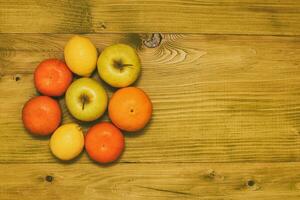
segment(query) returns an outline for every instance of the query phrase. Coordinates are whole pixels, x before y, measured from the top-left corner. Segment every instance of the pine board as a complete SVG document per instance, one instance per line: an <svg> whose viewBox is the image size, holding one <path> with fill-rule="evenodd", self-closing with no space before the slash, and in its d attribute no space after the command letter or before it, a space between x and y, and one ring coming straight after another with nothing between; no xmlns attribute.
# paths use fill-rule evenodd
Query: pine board
<svg viewBox="0 0 300 200"><path fill-rule="evenodd" d="M168 0L140 1L66 0L38 1L30 0L0 1L0 179L0 200L27 199L110 199L144 199L163 200L167 199L236 200L296 200L300 199L300 55L300 0ZM92 39L99 51L110 44L122 42L135 46L142 61L143 69L142 75L135 85L144 89L153 101L154 111L151 123L142 131L134 135L126 133L126 148L121 158L112 165L101 166L91 161L84 151L76 160L66 163L53 158L48 147L49 138L36 138L27 133L22 126L21 111L23 105L29 98L38 94L34 88L32 73L40 61L53 57L63 59L63 48L66 42L74 34L82 34ZM162 42L158 48L148 48L142 43L145 36L154 32L162 33ZM63 112L63 123L74 121L66 109L64 100L59 98ZM115 90L100 81L96 71L92 76L103 84L110 96ZM86 131L91 125L109 118L104 117L92 123L80 123Z"/></svg>
<svg viewBox="0 0 300 200"><path fill-rule="evenodd" d="M243 163L226 163L220 164L208 163L204 164L196 163L174 164L170 163L166 164L116 164L111 166L101 167L94 163L88 164L78 164L76 163L68 165L54 163L52 164L30 164L20 165L18 164L0 165L0 200L7 200L25 198L29 200L52 199L68 199L79 200L83 199L96 200L121 199L140 200L140 199L151 200L161 199L166 200L172 199L179 200L239 200L243 199L252 200L270 200L293 199L295 200L300 198L300 168L299 163L278 163L274 164L266 163L255 164Z"/></svg>
<svg viewBox="0 0 300 200"><path fill-rule="evenodd" d="M300 41L298 37L256 36L181 35L177 34L165 34L160 47L152 49L144 47L139 39L140 35L108 34L91 34L86 36L91 38L101 52L106 45L122 41L137 47L143 66L142 76L135 85L144 89L150 96L154 105L153 119L148 127L136 136L127 134L126 142L126 150L120 162L277 162L300 161L300 126L299 122L300 114L300 56ZM21 110L24 103L31 97L37 95L33 83L33 72L38 63L44 59L51 57L63 58L63 46L71 35L59 34L0 34L0 67L2 75L0 83L1 94L0 101L0 124L2 132L0 143L0 163L22 163L57 162L49 152L47 139L43 140L35 138L26 133L21 122ZM63 97L60 101L64 112L64 123L74 121L65 108ZM90 162L85 154L78 160L85 163ZM114 90L103 83L110 95ZM87 129L91 124L81 123ZM93 77L99 79L98 74L94 73ZM102 120L108 120L105 116Z"/></svg>
<svg viewBox="0 0 300 200"><path fill-rule="evenodd" d="M169 0L153 0L149 1L129 0L123 1L113 0L108 1L102 0L41 0L37 1L33 0L24 0L20 1L16 0L6 1L2 0L0 3L0 33L76 33L132 33L151 32L178 33L226 34L277 35L299 35L300 31L300 0L286 0L282 1L274 0Z"/></svg>

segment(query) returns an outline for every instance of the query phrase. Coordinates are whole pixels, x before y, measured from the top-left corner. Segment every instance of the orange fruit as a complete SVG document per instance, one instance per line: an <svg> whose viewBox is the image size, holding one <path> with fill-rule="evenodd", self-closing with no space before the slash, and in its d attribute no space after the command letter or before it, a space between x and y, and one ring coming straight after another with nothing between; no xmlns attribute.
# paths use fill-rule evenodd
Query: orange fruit
<svg viewBox="0 0 300 200"><path fill-rule="evenodd" d="M152 104L148 96L143 90L136 87L127 87L118 90L114 93L110 100L108 110L109 116L113 123L118 127L123 130L128 131L137 131L145 127L151 118L152 112Z"/></svg>
<svg viewBox="0 0 300 200"><path fill-rule="evenodd" d="M23 123L26 129L31 133L35 135L49 135L53 133L59 125L61 121L61 119L62 113L59 105L57 101L47 96L37 96L39 97L34 97L28 101L26 103L23 108L22 113L22 117Z"/></svg>
<svg viewBox="0 0 300 200"><path fill-rule="evenodd" d="M102 122L93 126L89 129L85 138L85 148L90 158L100 163L109 163L114 161L117 160L123 151L125 145L124 138L120 130L112 124L107 122Z"/></svg>
<svg viewBox="0 0 300 200"><path fill-rule="evenodd" d="M69 69L65 63L57 59L47 59L49 60L45 60L39 64L34 73L34 80L35 86L39 92L45 95L50 96L59 96L63 95L71 83L73 77L72 73Z"/></svg>

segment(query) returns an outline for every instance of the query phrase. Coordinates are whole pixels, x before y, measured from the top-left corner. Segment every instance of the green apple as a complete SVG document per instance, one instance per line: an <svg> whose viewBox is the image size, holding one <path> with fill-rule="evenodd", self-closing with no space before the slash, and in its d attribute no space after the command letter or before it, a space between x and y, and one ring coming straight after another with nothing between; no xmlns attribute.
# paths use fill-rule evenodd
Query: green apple
<svg viewBox="0 0 300 200"><path fill-rule="evenodd" d="M141 65L140 60L134 48L128 45L124 44L116 44L105 48L98 58L97 64L98 72L100 76L105 82L114 87L126 87L135 82L139 75L141 70Z"/></svg>
<svg viewBox="0 0 300 200"><path fill-rule="evenodd" d="M69 87L66 92L65 99L67 108L72 115L77 119L83 121L91 121L95 120L101 116L102 116L105 111L107 107L108 98L105 90L96 80L89 78L80 78L73 82Z"/></svg>

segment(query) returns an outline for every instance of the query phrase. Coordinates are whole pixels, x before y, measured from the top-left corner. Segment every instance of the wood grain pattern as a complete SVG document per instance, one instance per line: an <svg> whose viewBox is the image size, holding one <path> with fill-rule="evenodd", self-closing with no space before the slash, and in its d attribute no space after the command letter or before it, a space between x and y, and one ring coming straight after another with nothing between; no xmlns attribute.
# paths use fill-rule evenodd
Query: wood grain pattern
<svg viewBox="0 0 300 200"><path fill-rule="evenodd" d="M266 163L256 164L243 163L233 164L214 164L210 163L204 164L117 164L113 166L101 167L94 164L76 164L72 165L54 164L30 164L22 165L16 164L0 165L0 199L4 200L17 199L22 196L28 200L43 199L71 199L75 200L84 199L94 200L103 199L128 199L132 200L139 199L151 200L188 199L215 200L239 200L243 199L252 200L271 200L292 199L296 200L300 198L300 167L299 163L284 163L270 164ZM45 176L52 176L51 183L45 180Z"/></svg>
<svg viewBox="0 0 300 200"><path fill-rule="evenodd" d="M0 166L0 200L26 199L31 200L78 199L175 200L195 199L208 200L300 200L300 39L300 0L162 0L143 1L133 0L77 0L37 0L8 1L0 0ZM150 96L154 105L153 119L147 127L136 135L126 134L126 149L121 158L113 164L102 166L91 161L84 152L75 160L68 162L57 161L51 154L48 147L49 138L37 138L30 135L24 130L21 120L21 108L26 101L37 94L33 84L33 71L41 60L53 57L63 59L63 48L67 40L75 33L92 33L86 35L95 43L99 51L110 44L122 42L136 47L143 63L142 76L135 85L144 89ZM155 32L164 33L161 45L156 48L147 48L142 41L146 34ZM63 98L59 98L64 114L63 123L74 121L65 107ZM93 123L81 123L85 130L98 121L109 119L105 116ZM110 96L115 91L102 82ZM95 71L93 78L101 81Z"/></svg>
<svg viewBox="0 0 300 200"><path fill-rule="evenodd" d="M262 1L256 0L178 0L160 1L162 0L148 1L129 0L124 1L110 0L111 1L97 0L54 0L50 1L44 0L37 1L33 0L14 1L8 1L0 0L0 33L110 33L123 32L121 33L136 32L194 33L217 34L246 34L275 35L300 35L300 1L290 0L279 1L277 0L266 0Z"/></svg>
<svg viewBox="0 0 300 200"><path fill-rule="evenodd" d="M98 35L93 34L88 35L100 50L109 44L122 41L137 46L139 54L143 63L143 73L136 85L143 88L150 96L154 104L154 114L150 125L137 136L127 134L126 141L126 150L120 162L145 163L224 162L287 162L300 160L300 91L300 42L299 37L207 35L194 35L164 34L161 46L154 49L145 48L140 42L139 35L105 34ZM59 34L0 34L0 69L1 73L0 86L1 93L0 100L0 125L1 129L0 142L0 163L50 163L57 162L51 155L47 146L48 140L37 139L32 137L24 131L20 117L22 106L28 99L36 94L33 84L33 78L32 73L39 62L50 57L57 57L62 58L62 50L65 43L71 35ZM91 163L84 153L77 162ZM64 107L64 123L72 120ZM110 95L114 90L106 86ZM92 124L85 124L85 129ZM94 77L99 78L95 72Z"/></svg>

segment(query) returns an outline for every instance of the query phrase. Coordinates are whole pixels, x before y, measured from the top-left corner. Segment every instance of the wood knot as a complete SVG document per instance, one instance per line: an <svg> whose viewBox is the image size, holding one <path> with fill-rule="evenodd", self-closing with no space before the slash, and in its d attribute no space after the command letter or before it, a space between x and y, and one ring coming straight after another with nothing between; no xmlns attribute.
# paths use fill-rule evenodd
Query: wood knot
<svg viewBox="0 0 300 200"><path fill-rule="evenodd" d="M216 175L216 172L213 170L209 170L207 174L206 175L207 178L214 179Z"/></svg>
<svg viewBox="0 0 300 200"><path fill-rule="evenodd" d="M159 33L153 33L143 40L143 43L146 47L151 48L155 48L159 46L161 42L162 38L161 34Z"/></svg>
<svg viewBox="0 0 300 200"><path fill-rule="evenodd" d="M45 178L46 181L48 182L52 182L54 179L54 177L50 175L47 175Z"/></svg>
<svg viewBox="0 0 300 200"><path fill-rule="evenodd" d="M102 30L105 30L107 27L103 21L100 25L100 29Z"/></svg>
<svg viewBox="0 0 300 200"><path fill-rule="evenodd" d="M221 175L217 173L213 170L211 169L207 171L204 175L204 179L209 180L224 180L224 177Z"/></svg>

